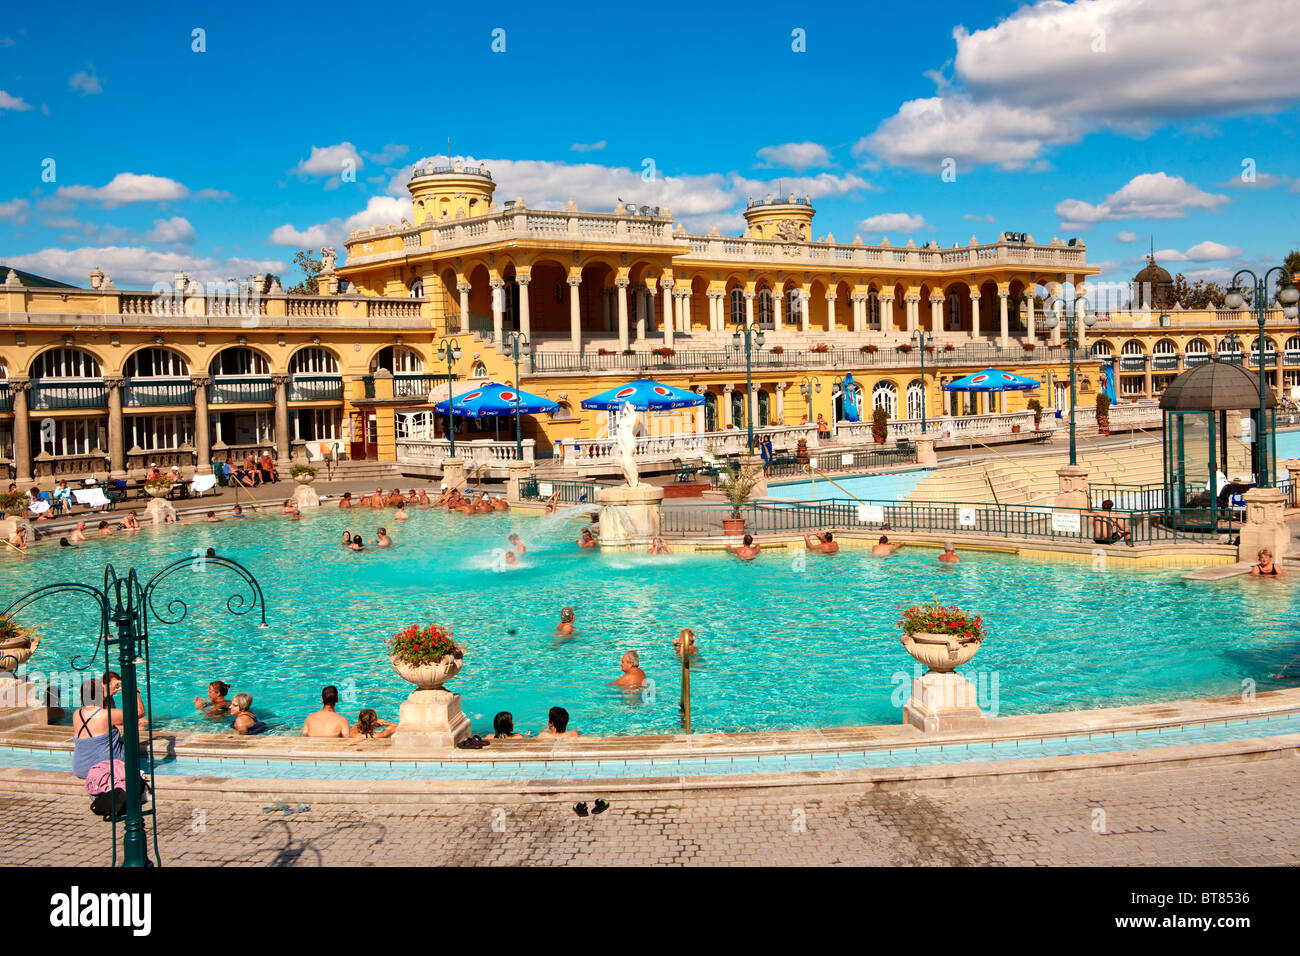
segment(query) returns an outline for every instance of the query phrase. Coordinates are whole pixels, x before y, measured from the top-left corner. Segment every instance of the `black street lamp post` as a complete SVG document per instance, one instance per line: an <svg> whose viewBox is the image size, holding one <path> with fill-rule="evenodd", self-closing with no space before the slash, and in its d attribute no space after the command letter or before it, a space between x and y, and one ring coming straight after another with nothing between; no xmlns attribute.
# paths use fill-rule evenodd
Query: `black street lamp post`
<svg viewBox="0 0 1300 956"><path fill-rule="evenodd" d="M440 357L445 358L448 368L448 429L450 444L450 457L455 459L454 398L453 392L454 374L454 362L461 358L461 351L456 339L448 339L443 342L437 353Z"/></svg>
<svg viewBox="0 0 1300 956"><path fill-rule="evenodd" d="M1058 299L1044 317L1044 329L1053 329L1064 319L1069 369L1070 405L1069 432L1069 464L1077 467L1076 420L1077 388L1075 353L1077 341L1077 324L1080 320L1085 327L1092 327L1096 321L1095 316L1089 312L1087 298L1080 296L1069 299Z"/></svg>
<svg viewBox="0 0 1300 956"><path fill-rule="evenodd" d="M733 334L733 346L737 348L744 347L746 362L746 394L745 407L748 436L748 452L751 457L754 453L753 397L752 376L752 355L754 347L761 348L764 343L764 333L759 327L749 324L738 318L735 324L736 328Z"/></svg>

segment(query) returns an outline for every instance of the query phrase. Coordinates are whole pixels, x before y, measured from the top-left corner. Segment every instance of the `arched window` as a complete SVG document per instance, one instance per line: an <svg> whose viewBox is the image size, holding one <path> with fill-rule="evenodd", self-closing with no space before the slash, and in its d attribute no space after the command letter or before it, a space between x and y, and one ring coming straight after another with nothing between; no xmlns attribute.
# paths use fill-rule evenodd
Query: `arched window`
<svg viewBox="0 0 1300 956"><path fill-rule="evenodd" d="M802 326L803 302L801 292L796 288L791 288L786 293L785 313L787 325Z"/></svg>
<svg viewBox="0 0 1300 956"><path fill-rule="evenodd" d="M955 291L948 294L947 299L947 306L944 319L945 324L944 326L946 331L958 331L961 327L961 296Z"/></svg>
<svg viewBox="0 0 1300 956"><path fill-rule="evenodd" d="M922 410L923 390L921 380L914 380L909 383L906 394L907 418L912 419L918 419L922 417Z"/></svg>
<svg viewBox="0 0 1300 956"><path fill-rule="evenodd" d="M1125 356L1144 356L1145 352L1140 341L1132 339L1125 342L1122 348L1121 354Z"/></svg>
<svg viewBox="0 0 1300 956"><path fill-rule="evenodd" d="M370 363L370 369L372 373L381 368L387 369L395 374L422 374L424 370L424 361L418 353L408 347L397 345L381 349Z"/></svg>
<svg viewBox="0 0 1300 956"><path fill-rule="evenodd" d="M471 376L474 378L483 378L487 376L487 371L485 363L478 361L473 364L471 371Z"/></svg>
<svg viewBox="0 0 1300 956"><path fill-rule="evenodd" d="M73 380L102 379L102 370L100 364L94 356L84 350L74 347L53 348L42 353L33 361L30 372L30 377L35 380Z"/></svg>
<svg viewBox="0 0 1300 956"><path fill-rule="evenodd" d="M162 348L146 348L132 354L125 363L124 374L127 379L135 380L147 378L186 378L191 374L188 362L178 353L170 349Z"/></svg>
<svg viewBox="0 0 1300 956"><path fill-rule="evenodd" d="M745 428L746 420L744 405L744 392L737 390L733 390L730 394L731 420L732 425L737 428Z"/></svg>
<svg viewBox="0 0 1300 956"><path fill-rule="evenodd" d="M1284 347L1287 352L1291 352L1300 351L1300 336L1291 336L1286 342Z"/></svg>
<svg viewBox="0 0 1300 956"><path fill-rule="evenodd" d="M423 282L422 278L418 276L411 281L408 287L408 295L412 298L419 298L423 297Z"/></svg>
<svg viewBox="0 0 1300 956"><path fill-rule="evenodd" d="M704 408L704 422L706 431L713 432L719 430L718 413L718 397L716 393L710 392L704 394L705 401Z"/></svg>
<svg viewBox="0 0 1300 956"><path fill-rule="evenodd" d="M1241 344L1240 339L1235 339L1223 338L1218 341L1216 348L1217 353L1221 356L1231 356L1239 358L1241 353Z"/></svg>
<svg viewBox="0 0 1300 956"><path fill-rule="evenodd" d="M764 285L757 294L757 320L760 327L770 329L775 327L775 306L773 293L770 287Z"/></svg>
<svg viewBox="0 0 1300 956"><path fill-rule="evenodd" d="M1113 355L1113 350L1110 344L1104 341L1094 341L1090 348L1090 354L1094 357L1109 357Z"/></svg>
<svg viewBox="0 0 1300 956"><path fill-rule="evenodd" d="M870 330L875 331L881 331L881 301L878 293L873 291L869 293L867 302L868 324Z"/></svg>
<svg viewBox="0 0 1300 956"><path fill-rule="evenodd" d="M241 347L230 347L219 352L213 358L209 367L210 374L218 376L270 376L269 363L265 357L252 349Z"/></svg>
<svg viewBox="0 0 1300 956"><path fill-rule="evenodd" d="M289 371L291 375L336 375L340 373L338 358L330 351L322 348L313 347L299 350L290 358Z"/></svg>
<svg viewBox="0 0 1300 956"><path fill-rule="evenodd" d="M1269 338L1265 337L1264 344L1265 362L1271 364L1276 362L1276 347L1273 341ZM1258 367L1260 359L1259 353L1260 345L1258 336L1252 340L1251 347L1251 364Z"/></svg>
<svg viewBox="0 0 1300 956"><path fill-rule="evenodd" d="M894 383L887 381L880 381L874 386L872 394L872 408L884 408L891 419L897 417L898 401L898 389Z"/></svg>
<svg viewBox="0 0 1300 956"><path fill-rule="evenodd" d="M1176 345L1171 339L1162 339L1155 344L1153 348L1153 354L1158 355L1176 355L1177 351Z"/></svg>
<svg viewBox="0 0 1300 956"><path fill-rule="evenodd" d="M757 416L756 427L762 427L770 424L770 412L769 408L770 396L766 391L759 389L756 394L757 408Z"/></svg>
<svg viewBox="0 0 1300 956"><path fill-rule="evenodd" d="M730 298L730 316L732 324L744 324L746 319L746 314L744 292L740 287L736 287L731 291Z"/></svg>

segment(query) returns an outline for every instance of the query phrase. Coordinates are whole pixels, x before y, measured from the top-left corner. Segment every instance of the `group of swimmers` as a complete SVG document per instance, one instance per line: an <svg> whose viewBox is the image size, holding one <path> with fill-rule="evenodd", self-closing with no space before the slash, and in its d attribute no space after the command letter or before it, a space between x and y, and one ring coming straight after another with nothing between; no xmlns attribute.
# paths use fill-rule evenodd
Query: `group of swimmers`
<svg viewBox="0 0 1300 956"><path fill-rule="evenodd" d="M839 544L834 541L832 531L804 534L805 545L808 551L828 556L839 552ZM755 541L752 534L744 534L741 545L728 545L725 549L743 561L753 561L761 551L761 544ZM887 535L882 534L871 550L873 556L884 557L892 554L903 545L898 542L891 542ZM938 560L942 563L951 564L960 562L953 543L945 542ZM652 545L651 553L657 553Z"/></svg>

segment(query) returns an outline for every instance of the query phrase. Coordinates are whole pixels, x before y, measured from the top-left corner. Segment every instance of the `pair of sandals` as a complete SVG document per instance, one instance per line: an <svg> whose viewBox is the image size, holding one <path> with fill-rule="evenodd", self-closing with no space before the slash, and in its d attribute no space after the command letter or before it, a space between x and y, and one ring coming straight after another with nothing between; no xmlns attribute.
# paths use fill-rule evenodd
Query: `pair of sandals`
<svg viewBox="0 0 1300 956"><path fill-rule="evenodd" d="M480 735L473 735L456 745L461 749L472 749L477 750L490 746L490 743Z"/></svg>
<svg viewBox="0 0 1300 956"><path fill-rule="evenodd" d="M597 799L589 812L587 802L580 802L573 804L573 809L576 815L583 817L590 815L597 815L606 811L610 806L609 802L603 799Z"/></svg>

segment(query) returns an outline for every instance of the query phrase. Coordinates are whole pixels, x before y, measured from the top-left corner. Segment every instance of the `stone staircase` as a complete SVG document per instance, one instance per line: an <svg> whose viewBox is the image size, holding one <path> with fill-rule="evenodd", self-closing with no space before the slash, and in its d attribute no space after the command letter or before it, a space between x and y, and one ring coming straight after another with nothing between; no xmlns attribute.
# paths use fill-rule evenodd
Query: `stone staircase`
<svg viewBox="0 0 1300 956"><path fill-rule="evenodd" d="M345 481L384 481L398 478L401 474L397 463L388 461L344 460L336 463L331 467L324 463L315 463L318 470L318 480Z"/></svg>

